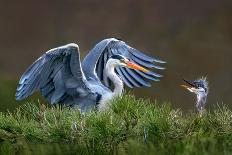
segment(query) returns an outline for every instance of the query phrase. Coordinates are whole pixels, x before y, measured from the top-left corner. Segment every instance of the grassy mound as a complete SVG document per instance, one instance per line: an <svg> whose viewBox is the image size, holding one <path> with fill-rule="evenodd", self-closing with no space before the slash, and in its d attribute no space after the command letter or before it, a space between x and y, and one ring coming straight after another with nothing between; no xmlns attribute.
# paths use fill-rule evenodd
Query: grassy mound
<svg viewBox="0 0 232 155"><path fill-rule="evenodd" d="M201 116L195 113L183 114L181 110L173 110L170 105L166 104L159 105L155 103L151 103L147 100L137 100L134 96L126 95L121 99L115 99L108 110L99 113L95 111L83 114L74 109L54 107L47 107L43 105L29 104L24 105L12 113L0 113L0 141L7 142L13 144L22 141L30 142L30 145L49 143L63 143L62 147L69 145L75 150L84 154L107 154L111 153L118 154L152 154L156 153L161 154L232 154L232 113L227 107L217 107L214 111L209 111Z"/></svg>

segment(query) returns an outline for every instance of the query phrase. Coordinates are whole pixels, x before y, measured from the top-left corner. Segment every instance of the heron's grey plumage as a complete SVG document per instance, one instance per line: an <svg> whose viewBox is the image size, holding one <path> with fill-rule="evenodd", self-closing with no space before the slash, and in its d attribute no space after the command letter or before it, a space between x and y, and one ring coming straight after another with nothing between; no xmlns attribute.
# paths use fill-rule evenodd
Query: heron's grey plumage
<svg viewBox="0 0 232 155"><path fill-rule="evenodd" d="M84 71L87 78L95 78L93 79L99 78L102 82L104 78L104 75L103 73L105 65L109 58L113 55L119 54L124 56L129 59L133 62L147 68L153 68L161 70L165 68L162 67L154 64L155 63L165 63L164 61L148 56L141 52L131 47L124 42L120 40L118 40L114 38L109 38L111 39L107 39L103 40L97 44L95 46L88 54L84 59L82 63L83 71ZM155 81L159 81L159 78L163 76L162 75L155 73L151 71L147 73L144 73L140 71L136 71L132 69L121 67L119 67L116 71L122 79L125 84L129 87L131 88L135 87L150 86L149 82L145 81L148 79Z"/></svg>
<svg viewBox="0 0 232 155"><path fill-rule="evenodd" d="M136 63L141 66L148 68L165 69L152 63L166 63L160 60L150 57L129 46L125 42L112 38L101 41L87 54L81 64L79 49L78 45L73 43L69 44L49 50L31 65L22 76L16 91L16 99L19 100L26 98L37 90L39 90L42 96L46 98L51 104L59 103L70 106L78 106L81 110L85 110L92 106L96 106L100 99L108 94L106 98L110 98L112 92L108 87L110 80L104 72L106 68L106 64L113 55L121 55L132 62ZM116 67L115 71L125 84L131 88L135 87L150 86L150 84L147 80L159 81L160 75L151 71L146 73L141 71L131 69L123 67ZM121 87L119 87L119 92L121 92ZM120 79L114 78L118 80Z"/></svg>
<svg viewBox="0 0 232 155"><path fill-rule="evenodd" d="M69 105L80 104L79 100L84 104L92 104L88 102L96 103L97 99L97 95L94 93L87 87L85 75L83 74L80 62L79 50L77 45L72 43L67 45L52 49L47 52L43 55L23 74L21 79L20 79L16 94L16 99L20 100L25 98L32 94L35 90L39 89L42 96L46 98L51 104L58 103L64 103Z"/></svg>

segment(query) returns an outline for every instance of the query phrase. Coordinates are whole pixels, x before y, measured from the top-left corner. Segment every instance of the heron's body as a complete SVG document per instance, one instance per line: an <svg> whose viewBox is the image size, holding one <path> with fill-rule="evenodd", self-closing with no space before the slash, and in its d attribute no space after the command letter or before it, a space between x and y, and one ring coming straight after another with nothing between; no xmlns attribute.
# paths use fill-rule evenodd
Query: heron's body
<svg viewBox="0 0 232 155"><path fill-rule="evenodd" d="M151 86L146 80L147 79L155 81L159 81L160 75L146 69L147 68L151 68L164 69L153 64L153 62L164 63L163 61L150 57L129 46L125 42L112 38L106 39L98 43L87 55L82 62L80 62L79 47L73 43L49 50L30 66L20 79L16 94L16 99L19 100L23 99L32 94L34 91L39 90L42 96L46 98L51 104L59 103L65 105L79 108L83 111L92 107L98 106L100 110L106 108L106 103L115 96L121 96L123 91L123 82L129 87L134 87ZM109 84L113 83L114 87L111 91Z"/></svg>

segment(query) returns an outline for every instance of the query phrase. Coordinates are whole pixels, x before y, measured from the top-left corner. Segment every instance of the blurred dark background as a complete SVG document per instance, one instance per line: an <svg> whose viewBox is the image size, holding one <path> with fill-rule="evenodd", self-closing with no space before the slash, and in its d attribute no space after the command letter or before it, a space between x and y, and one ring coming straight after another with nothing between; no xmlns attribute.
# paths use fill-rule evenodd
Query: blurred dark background
<svg viewBox="0 0 232 155"><path fill-rule="evenodd" d="M105 38L112 37L121 38L130 45L149 54L160 58L168 62L165 66L168 69L161 73L166 76L158 83L153 83L152 88L130 90L139 97L150 98L159 102L170 102L174 107L184 109L190 109L194 106L195 98L193 95L183 89L179 86L183 77L192 80L202 76L207 76L209 82L210 90L208 102L208 107L218 103L231 104L232 80L232 1L230 0L181 0L177 1L169 0L119 0L115 1L103 0L58 0L50 1L42 0L38 1L25 0L21 1L0 1L0 77L0 111L10 110L19 106L22 102L17 103L14 99L14 95L17 81L28 66L44 52L49 49L58 46L71 42L79 43L82 58L97 42Z"/></svg>

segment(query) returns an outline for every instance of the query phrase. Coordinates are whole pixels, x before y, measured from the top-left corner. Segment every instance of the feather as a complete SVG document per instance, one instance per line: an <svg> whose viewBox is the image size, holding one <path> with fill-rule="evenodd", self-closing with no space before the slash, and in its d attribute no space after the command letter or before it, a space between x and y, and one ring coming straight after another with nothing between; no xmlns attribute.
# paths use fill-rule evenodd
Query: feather
<svg viewBox="0 0 232 155"><path fill-rule="evenodd" d="M122 79L128 87L133 88L133 85L130 83L131 82L126 79L128 78L125 78L120 68L116 68L116 73L119 74Z"/></svg>
<svg viewBox="0 0 232 155"><path fill-rule="evenodd" d="M119 67L123 74L122 76L123 76L129 81L131 81L129 82L133 85L131 86L140 87L142 86L134 80L128 73L125 69L126 68Z"/></svg>
<svg viewBox="0 0 232 155"><path fill-rule="evenodd" d="M132 56L132 60L142 66L149 68L153 68L161 70L162 70L166 69L160 66L154 65L154 64L140 59L134 56Z"/></svg>
<svg viewBox="0 0 232 155"><path fill-rule="evenodd" d="M155 78L154 77L147 74L141 71L135 70L135 72L136 72L141 75L141 76L151 80L154 81L161 81L159 79Z"/></svg>
<svg viewBox="0 0 232 155"><path fill-rule="evenodd" d="M125 68L125 69L129 74L132 78L133 76L133 79L139 83L140 83L141 87L142 86L150 87L151 86L150 83L144 80L143 77L142 77L135 72L135 70L130 70L132 69Z"/></svg>
<svg viewBox="0 0 232 155"><path fill-rule="evenodd" d="M134 50L133 48L131 53L135 56L139 58L143 59L150 62L165 63L166 63L166 62L159 59L148 56L141 52L135 49Z"/></svg>

